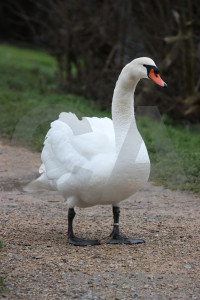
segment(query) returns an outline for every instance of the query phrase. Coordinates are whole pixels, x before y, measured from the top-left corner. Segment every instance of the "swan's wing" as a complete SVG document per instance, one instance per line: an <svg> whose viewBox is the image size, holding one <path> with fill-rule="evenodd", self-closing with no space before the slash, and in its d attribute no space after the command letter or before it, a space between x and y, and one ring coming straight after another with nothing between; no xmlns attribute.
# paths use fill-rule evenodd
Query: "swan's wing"
<svg viewBox="0 0 200 300"><path fill-rule="evenodd" d="M73 113L61 113L58 120L51 123L51 127L46 136L43 150L41 155L43 163L39 170L42 174L44 171L49 179L57 179L67 173L72 174L77 168L84 167L85 164L95 156L101 153L108 153L114 150L114 132L112 120L108 118L84 118L80 121Z"/></svg>
<svg viewBox="0 0 200 300"><path fill-rule="evenodd" d="M84 155L87 159L91 159L94 156L99 154L103 154L110 153L114 151L115 143L115 138L113 124L112 120L108 118L100 118L92 117L94 118L84 117L80 123L83 122L89 124L89 125L87 125L88 129L90 125L90 130L91 131L83 134L77 135L76 135L73 140L73 144L77 150L78 151Z"/></svg>
<svg viewBox="0 0 200 300"><path fill-rule="evenodd" d="M82 119L85 120L86 118L91 127L94 131L99 131L103 133L109 137L110 138L112 137L114 143L114 131L113 122L110 118L104 117L105 118L90 117L86 117Z"/></svg>

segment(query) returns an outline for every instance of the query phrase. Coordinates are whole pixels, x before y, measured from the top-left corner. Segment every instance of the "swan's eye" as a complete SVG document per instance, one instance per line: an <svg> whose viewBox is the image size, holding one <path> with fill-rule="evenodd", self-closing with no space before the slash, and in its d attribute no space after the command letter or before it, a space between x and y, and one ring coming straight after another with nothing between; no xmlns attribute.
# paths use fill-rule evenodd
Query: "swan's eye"
<svg viewBox="0 0 200 300"><path fill-rule="evenodd" d="M155 76L158 77L159 71L159 69L154 67L153 69L154 71Z"/></svg>
<svg viewBox="0 0 200 300"><path fill-rule="evenodd" d="M149 76L151 72L151 74L154 73L157 78L159 73L160 73L158 68L155 66L149 65L145 65L145 64L142 66L146 67L147 71L148 78L149 77L151 76Z"/></svg>

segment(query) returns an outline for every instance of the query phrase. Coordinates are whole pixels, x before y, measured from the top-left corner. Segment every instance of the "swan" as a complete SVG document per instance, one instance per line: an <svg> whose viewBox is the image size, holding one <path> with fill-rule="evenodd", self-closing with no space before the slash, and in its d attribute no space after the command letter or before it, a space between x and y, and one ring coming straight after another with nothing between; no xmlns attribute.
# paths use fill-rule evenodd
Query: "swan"
<svg viewBox="0 0 200 300"><path fill-rule="evenodd" d="M25 187L26 191L30 192L44 190L52 190L57 191L66 199L68 206L68 242L77 246L95 245L100 244L98 240L84 240L75 236L73 230L73 222L75 215L75 207L79 207L83 208L98 205L103 205L107 204L112 205L114 222L112 232L107 242L110 244L137 244L145 242L143 239L130 238L120 235L119 228L120 202L126 199L145 186L148 180L150 172L150 162L147 150L144 142L137 128L134 112L134 94L136 86L141 78L145 78L150 79L162 87L168 86L160 77L158 68L152 59L145 57L141 57L135 59L126 65L122 70L115 87L112 102L112 119L108 118L85 117L80 120L74 114L63 112L60 114L58 119L51 123L51 127L45 138L44 145L41 155L42 164L39 169L40 176Z"/></svg>

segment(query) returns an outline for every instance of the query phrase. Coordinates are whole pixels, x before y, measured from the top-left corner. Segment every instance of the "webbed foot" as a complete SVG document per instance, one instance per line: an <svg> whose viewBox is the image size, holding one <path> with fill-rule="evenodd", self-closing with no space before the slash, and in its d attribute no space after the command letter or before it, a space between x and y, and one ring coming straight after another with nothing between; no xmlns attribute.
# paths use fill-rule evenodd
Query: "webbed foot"
<svg viewBox="0 0 200 300"><path fill-rule="evenodd" d="M133 238L128 238L124 236L119 233L119 222L120 208L115 206L113 206L113 213L114 221L113 230L111 234L110 235L109 239L107 240L107 244L139 244L144 243L146 242L142 239Z"/></svg>
<svg viewBox="0 0 200 300"><path fill-rule="evenodd" d="M142 239L140 239L134 238L135 239L125 237L119 234L113 235L115 234L111 234L110 238L107 240L107 244L139 244L144 243L146 242Z"/></svg>
<svg viewBox="0 0 200 300"><path fill-rule="evenodd" d="M96 245L100 245L100 242L97 240L87 240L81 239L73 235L69 237L68 236L68 241L69 243L74 245L77 246L81 246Z"/></svg>

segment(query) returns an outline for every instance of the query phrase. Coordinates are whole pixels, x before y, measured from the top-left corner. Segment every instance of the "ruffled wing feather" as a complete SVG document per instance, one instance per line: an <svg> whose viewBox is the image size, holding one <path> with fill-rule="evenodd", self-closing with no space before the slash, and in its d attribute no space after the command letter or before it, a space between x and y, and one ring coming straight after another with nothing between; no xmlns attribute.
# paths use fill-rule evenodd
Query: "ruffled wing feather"
<svg viewBox="0 0 200 300"><path fill-rule="evenodd" d="M57 179L67 173L73 173L76 167L83 167L86 163L88 166L88 161L92 159L95 155L99 155L99 153L108 153L114 150L115 141L114 138L114 130L112 120L108 118L84 118L80 121L73 113L61 113L59 119L51 123L51 128L48 132L46 137L42 154L42 159L43 163L40 168L40 172L45 172L49 180Z"/></svg>

